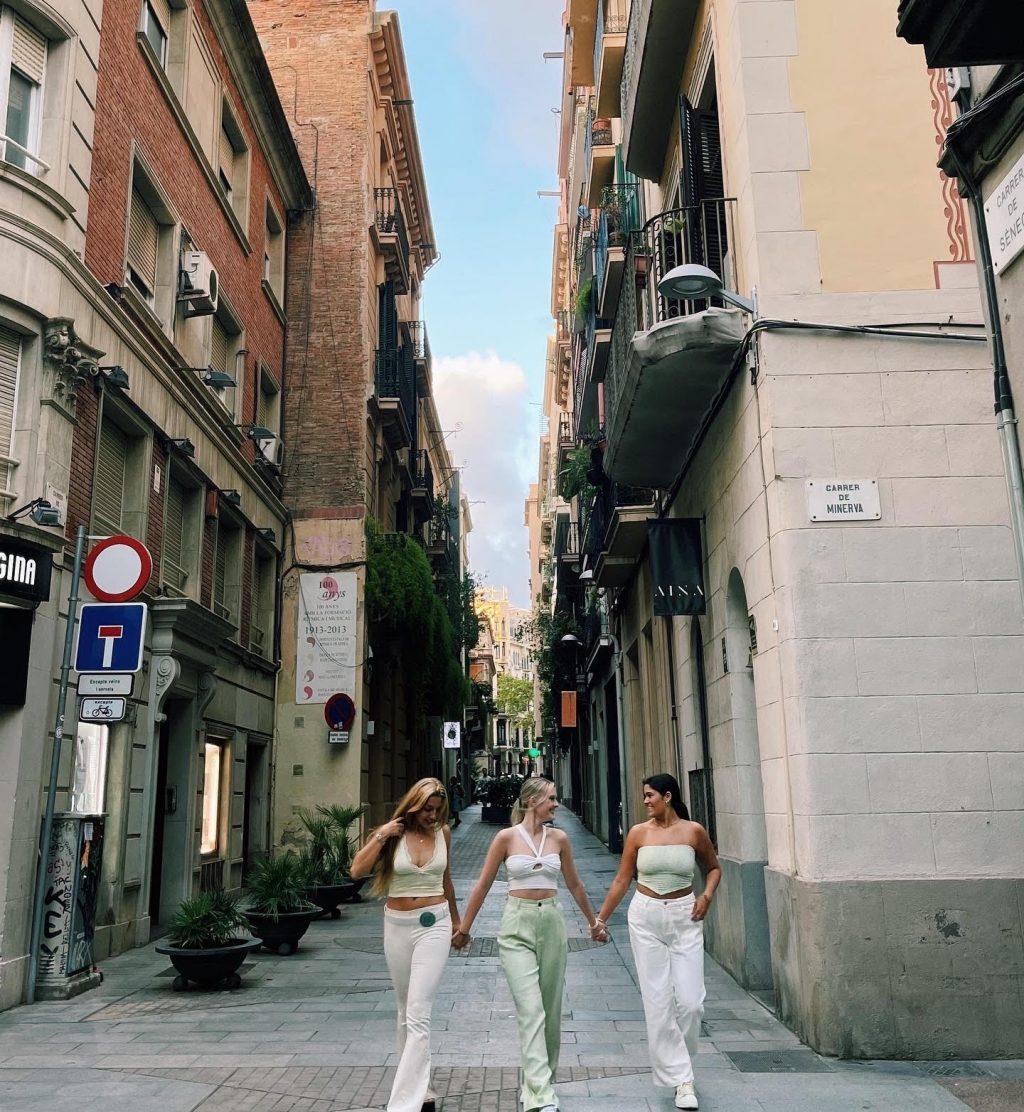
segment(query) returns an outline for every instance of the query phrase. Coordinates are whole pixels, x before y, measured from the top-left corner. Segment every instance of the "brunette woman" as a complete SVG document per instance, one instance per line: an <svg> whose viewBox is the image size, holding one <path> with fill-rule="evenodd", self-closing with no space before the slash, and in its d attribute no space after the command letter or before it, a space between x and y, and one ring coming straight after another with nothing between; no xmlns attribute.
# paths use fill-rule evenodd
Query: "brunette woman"
<svg viewBox="0 0 1024 1112"><path fill-rule="evenodd" d="M658 773L643 780L643 802L649 818L629 830L618 871L597 917L598 927L603 927L626 893L635 876L638 884L628 912L629 933L644 1005L650 1055L656 1084L675 1089L675 1108L698 1109L692 1058L696 1055L705 993L704 973L703 922L722 876L715 850L704 827L690 820L675 777ZM699 898L693 896L693 876L698 862L704 875L704 888Z"/></svg>
<svg viewBox="0 0 1024 1112"><path fill-rule="evenodd" d="M573 860L571 845L565 832L545 826L552 820L559 805L552 781L539 777L526 780L512 814L512 826L499 832L492 842L453 943L458 950L470 942L469 932L503 862L506 866L509 893L498 938L499 954L516 1006L523 1061L522 1104L525 1112L557 1112L554 1084L561 1042L561 1011L567 948L565 920L556 897L560 876L590 925L594 936L606 941L607 935L596 925L593 912Z"/></svg>
<svg viewBox="0 0 1024 1112"><path fill-rule="evenodd" d="M398 999L398 1042L399 1064L387 1106L388 1112L435 1112L435 1099L429 1091L431 1069L430 1026L432 1004L450 952L453 931L461 925L449 865L450 830L446 824L448 809L447 795L442 782L428 777L417 782L399 802L390 821L373 831L352 861L351 874L355 879L374 873L373 894L385 896L384 931L385 956Z"/></svg>

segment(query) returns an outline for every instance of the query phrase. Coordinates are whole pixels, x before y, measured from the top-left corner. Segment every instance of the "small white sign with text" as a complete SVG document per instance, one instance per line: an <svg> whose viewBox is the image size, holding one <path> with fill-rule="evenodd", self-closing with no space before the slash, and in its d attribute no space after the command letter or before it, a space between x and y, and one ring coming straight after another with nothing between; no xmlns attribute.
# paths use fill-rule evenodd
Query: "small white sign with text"
<svg viewBox="0 0 1024 1112"><path fill-rule="evenodd" d="M987 232L995 273L1000 274L1024 249L1024 155L1022 155L984 201Z"/></svg>
<svg viewBox="0 0 1024 1112"><path fill-rule="evenodd" d="M862 520L877 520L881 518L880 501L877 480L825 479L807 480L807 497L809 518L812 522Z"/></svg>

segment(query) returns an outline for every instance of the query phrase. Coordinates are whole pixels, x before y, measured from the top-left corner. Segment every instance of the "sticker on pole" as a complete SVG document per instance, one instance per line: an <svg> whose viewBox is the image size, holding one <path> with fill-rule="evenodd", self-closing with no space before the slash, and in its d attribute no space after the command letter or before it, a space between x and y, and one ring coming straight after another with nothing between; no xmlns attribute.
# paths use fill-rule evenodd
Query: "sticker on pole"
<svg viewBox="0 0 1024 1112"><path fill-rule="evenodd" d="M84 571L84 581L93 597L103 602L125 602L134 598L146 587L152 574L153 565L151 555L144 544L130 536L119 535L106 538L93 547L86 560Z"/></svg>
<svg viewBox="0 0 1024 1112"><path fill-rule="evenodd" d="M101 672L134 673L141 669L147 610L146 603L88 603L81 606L73 668L80 673L97 673Z"/></svg>
<svg viewBox="0 0 1024 1112"><path fill-rule="evenodd" d="M123 721L126 711L126 699L122 697L108 698L90 698L81 699L79 714L79 720L98 723L111 723Z"/></svg>

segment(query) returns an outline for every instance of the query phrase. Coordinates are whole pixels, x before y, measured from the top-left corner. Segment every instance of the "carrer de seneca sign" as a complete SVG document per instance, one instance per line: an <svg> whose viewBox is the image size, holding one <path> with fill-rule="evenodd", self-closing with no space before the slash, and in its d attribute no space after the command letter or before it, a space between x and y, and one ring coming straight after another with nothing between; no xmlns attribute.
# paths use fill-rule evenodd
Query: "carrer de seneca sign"
<svg viewBox="0 0 1024 1112"><path fill-rule="evenodd" d="M984 205L988 238L995 272L999 275L1024 249L1024 156L1023 154L986 199Z"/></svg>
<svg viewBox="0 0 1024 1112"><path fill-rule="evenodd" d="M808 514L811 521L877 520L881 517L880 502L877 480L816 479L807 481Z"/></svg>
<svg viewBox="0 0 1024 1112"><path fill-rule="evenodd" d="M0 536L0 596L37 603L49 600L52 563L52 553L46 548L7 536Z"/></svg>

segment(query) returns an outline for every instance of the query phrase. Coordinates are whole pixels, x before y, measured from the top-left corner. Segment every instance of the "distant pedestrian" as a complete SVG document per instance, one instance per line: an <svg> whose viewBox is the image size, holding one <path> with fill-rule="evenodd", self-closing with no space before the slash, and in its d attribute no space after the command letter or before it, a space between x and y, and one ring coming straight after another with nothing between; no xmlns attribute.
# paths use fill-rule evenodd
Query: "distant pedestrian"
<svg viewBox="0 0 1024 1112"><path fill-rule="evenodd" d="M499 832L492 842L453 943L460 950L471 942L469 931L504 861L509 890L498 939L499 954L516 1006L523 1061L523 1085L521 1097L524 1112L554 1112L558 1108L554 1087L561 1043L561 1011L567 948L565 920L556 896L560 875L590 925L594 939L606 942L607 934L598 925L573 860L570 842L565 832L544 826L553 819L559 805L552 781L538 777L526 780L512 812L512 826Z"/></svg>
<svg viewBox="0 0 1024 1112"><path fill-rule="evenodd" d="M388 1112L435 1112L435 1097L431 1095L430 1019L433 1001L450 952L454 932L461 924L449 867L450 832L447 825L448 799L443 783L430 777L417 782L398 803L391 820L373 831L354 858L350 869L353 879L375 874L372 893L385 896L384 941L386 960L398 1000L398 1067L387 1107Z"/></svg>
<svg viewBox="0 0 1024 1112"><path fill-rule="evenodd" d="M452 829L456 829L461 823L461 818L460 813L464 805L462 786L457 776L453 775L450 779L448 785L449 803L451 818L450 824Z"/></svg>
<svg viewBox="0 0 1024 1112"><path fill-rule="evenodd" d="M619 867L596 921L602 927L622 900L635 876L638 884L628 912L629 933L642 995L655 1084L675 1089L675 1108L698 1109L692 1060L697 1050L705 994L704 971L703 922L722 876L715 849L704 827L690 820L677 780L671 774L656 774L643 780L643 802L650 819L629 829ZM695 899L692 884L698 861L705 877L704 891Z"/></svg>

